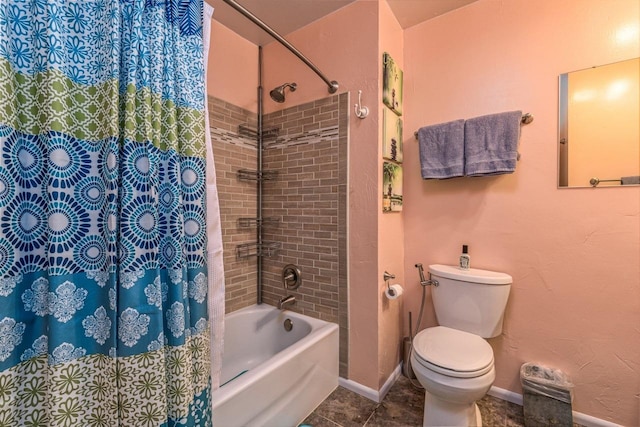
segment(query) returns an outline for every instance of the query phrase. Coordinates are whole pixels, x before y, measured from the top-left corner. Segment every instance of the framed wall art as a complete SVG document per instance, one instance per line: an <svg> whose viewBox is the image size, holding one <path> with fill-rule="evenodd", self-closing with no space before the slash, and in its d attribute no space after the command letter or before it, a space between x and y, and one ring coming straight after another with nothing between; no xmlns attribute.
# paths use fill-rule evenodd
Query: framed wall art
<svg viewBox="0 0 640 427"><path fill-rule="evenodd" d="M384 108L383 115L383 158L394 161L395 162L402 163L403 159L403 123L401 118L393 113L390 109Z"/></svg>
<svg viewBox="0 0 640 427"><path fill-rule="evenodd" d="M403 192L402 187L403 173L402 166L391 162L383 162L383 212L398 212L402 211L403 199Z"/></svg>
<svg viewBox="0 0 640 427"><path fill-rule="evenodd" d="M402 115L403 83L403 73L389 54L385 52L383 55L383 103L399 116Z"/></svg>

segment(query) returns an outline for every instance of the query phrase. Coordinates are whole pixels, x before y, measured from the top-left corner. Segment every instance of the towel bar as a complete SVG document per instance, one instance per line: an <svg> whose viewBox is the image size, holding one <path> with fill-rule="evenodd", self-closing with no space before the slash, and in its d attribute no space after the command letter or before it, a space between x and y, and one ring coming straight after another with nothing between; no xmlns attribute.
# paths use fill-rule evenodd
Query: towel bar
<svg viewBox="0 0 640 427"><path fill-rule="evenodd" d="M521 124L524 125L529 124L532 122L534 118L532 114L530 113L524 113L521 119ZM417 139L418 137L418 133L416 130L414 133L414 138Z"/></svg>
<svg viewBox="0 0 640 427"><path fill-rule="evenodd" d="M532 114L530 113L526 113L522 116L521 123L522 125L530 124L533 120L534 118Z"/></svg>

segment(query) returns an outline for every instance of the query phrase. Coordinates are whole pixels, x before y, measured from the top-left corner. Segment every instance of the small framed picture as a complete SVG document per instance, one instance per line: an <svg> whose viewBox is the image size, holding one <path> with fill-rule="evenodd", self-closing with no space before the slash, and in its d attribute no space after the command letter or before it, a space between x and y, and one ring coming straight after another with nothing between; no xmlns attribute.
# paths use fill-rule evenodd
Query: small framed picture
<svg viewBox="0 0 640 427"><path fill-rule="evenodd" d="M394 114L391 110L384 108L383 115L383 158L399 163L402 163L403 159L403 124L402 119Z"/></svg>
<svg viewBox="0 0 640 427"><path fill-rule="evenodd" d="M403 199L402 183L403 177L403 173L402 166L391 162L383 162L383 212L398 212L402 211Z"/></svg>
<svg viewBox="0 0 640 427"><path fill-rule="evenodd" d="M403 84L403 73L389 54L385 52L383 55L383 103L390 108L393 112L399 116L403 115L402 114Z"/></svg>

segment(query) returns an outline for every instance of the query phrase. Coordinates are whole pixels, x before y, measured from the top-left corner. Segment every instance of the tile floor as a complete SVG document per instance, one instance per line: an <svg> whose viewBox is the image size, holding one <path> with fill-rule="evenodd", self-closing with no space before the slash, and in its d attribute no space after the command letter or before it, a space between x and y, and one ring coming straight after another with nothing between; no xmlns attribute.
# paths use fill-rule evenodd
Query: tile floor
<svg viewBox="0 0 640 427"><path fill-rule="evenodd" d="M317 427L401 427L422 426L424 398L424 390L419 390L412 386L406 377L400 376L381 403L377 404L370 400L344 388L339 387L308 417L301 423ZM484 426L524 426L523 407L488 395L477 403L481 412Z"/></svg>

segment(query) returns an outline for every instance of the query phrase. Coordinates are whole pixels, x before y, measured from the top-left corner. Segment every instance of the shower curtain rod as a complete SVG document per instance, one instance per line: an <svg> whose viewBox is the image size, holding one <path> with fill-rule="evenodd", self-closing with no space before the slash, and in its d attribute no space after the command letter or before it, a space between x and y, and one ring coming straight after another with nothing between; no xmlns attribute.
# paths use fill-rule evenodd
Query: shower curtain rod
<svg viewBox="0 0 640 427"><path fill-rule="evenodd" d="M335 93L338 89L339 86L336 80L331 81L307 58L297 49L283 37L248 10L234 0L222 0L226 3L261 28L295 55L320 77L327 85L329 93Z"/></svg>

